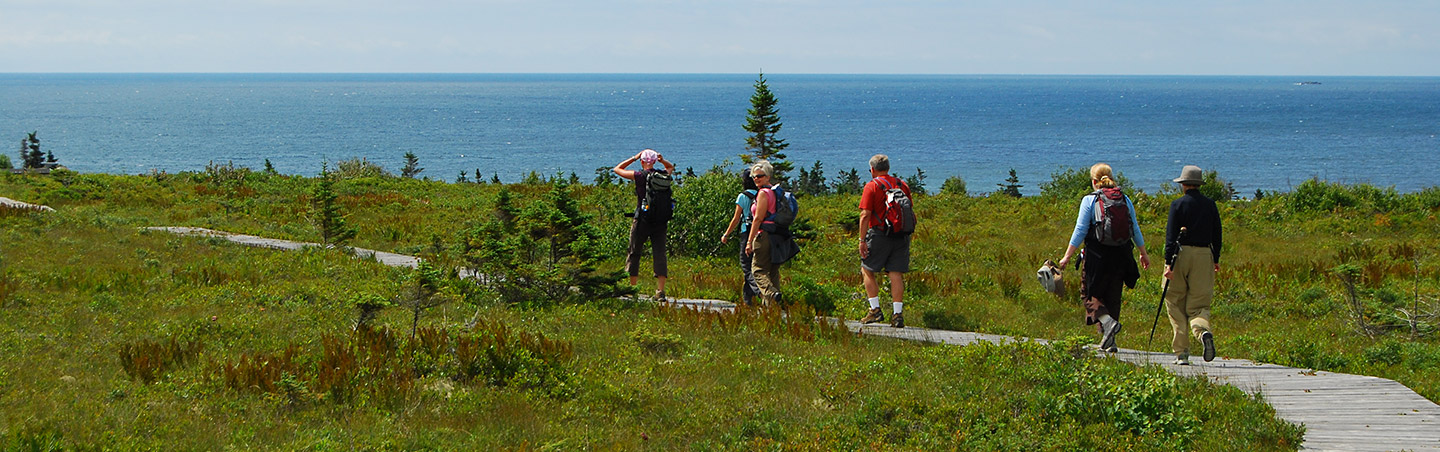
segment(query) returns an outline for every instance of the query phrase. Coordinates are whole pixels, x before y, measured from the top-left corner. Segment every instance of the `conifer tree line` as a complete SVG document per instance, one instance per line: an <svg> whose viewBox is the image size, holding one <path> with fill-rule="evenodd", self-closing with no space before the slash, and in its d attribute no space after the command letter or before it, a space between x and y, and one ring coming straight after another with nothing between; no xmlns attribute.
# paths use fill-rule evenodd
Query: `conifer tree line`
<svg viewBox="0 0 1440 452"><path fill-rule="evenodd" d="M57 160L52 152L41 152L41 142L38 138L38 131L31 131L20 142L19 154L20 156L21 168L25 169L42 168L56 164ZM0 158L0 169L11 169L13 165L8 156L4 156L4 158Z"/></svg>

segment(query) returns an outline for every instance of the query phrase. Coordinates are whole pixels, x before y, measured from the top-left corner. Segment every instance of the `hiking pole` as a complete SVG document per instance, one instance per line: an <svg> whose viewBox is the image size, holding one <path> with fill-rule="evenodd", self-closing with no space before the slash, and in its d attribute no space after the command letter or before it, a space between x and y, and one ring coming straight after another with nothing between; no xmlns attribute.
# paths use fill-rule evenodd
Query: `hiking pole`
<svg viewBox="0 0 1440 452"><path fill-rule="evenodd" d="M1162 293L1157 308L1149 338L1146 349L1148 350L1153 344L1153 340L1155 332L1158 327L1158 319L1165 303L1165 297L1168 290L1169 279L1166 279L1162 286Z"/></svg>
<svg viewBox="0 0 1440 452"><path fill-rule="evenodd" d="M1158 320L1163 309L1170 279L1167 277L1162 285L1162 293L1158 304L1156 313L1150 334L1146 349L1148 350L1153 344L1153 340L1155 332L1158 327ZM1184 237L1187 231L1187 227L1181 227L1175 243L1178 257L1180 247L1179 243L1180 239ZM1167 265L1172 265L1172 263L1167 263Z"/></svg>

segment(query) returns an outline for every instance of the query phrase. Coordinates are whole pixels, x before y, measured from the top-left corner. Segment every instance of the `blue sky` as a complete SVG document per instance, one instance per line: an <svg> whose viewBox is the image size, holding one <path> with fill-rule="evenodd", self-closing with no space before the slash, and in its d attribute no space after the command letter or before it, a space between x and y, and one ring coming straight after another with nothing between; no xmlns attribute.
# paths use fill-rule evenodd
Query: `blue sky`
<svg viewBox="0 0 1440 452"><path fill-rule="evenodd" d="M1073 74L1396 75L1440 76L1440 1L1285 1L1107 1L739 0L717 1L649 0L588 1L571 0L0 0L0 72L427 72L718 73Z"/></svg>

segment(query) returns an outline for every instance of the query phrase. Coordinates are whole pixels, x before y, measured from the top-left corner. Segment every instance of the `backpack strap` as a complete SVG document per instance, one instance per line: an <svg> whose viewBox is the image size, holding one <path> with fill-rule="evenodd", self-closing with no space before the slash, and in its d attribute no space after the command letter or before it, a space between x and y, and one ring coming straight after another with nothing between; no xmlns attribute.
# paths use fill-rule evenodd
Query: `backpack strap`
<svg viewBox="0 0 1440 452"><path fill-rule="evenodd" d="M769 192L769 196L771 201L762 223L767 224L773 224L774 220L773 219L777 209L778 199L770 185L766 187L758 188L756 198L758 202L759 195L765 192Z"/></svg>

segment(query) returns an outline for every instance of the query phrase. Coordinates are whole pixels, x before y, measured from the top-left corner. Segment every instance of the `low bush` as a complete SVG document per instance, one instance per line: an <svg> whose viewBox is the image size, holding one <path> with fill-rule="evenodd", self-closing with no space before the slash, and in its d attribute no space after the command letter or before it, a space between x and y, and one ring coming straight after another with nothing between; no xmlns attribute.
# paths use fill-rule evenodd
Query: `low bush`
<svg viewBox="0 0 1440 452"><path fill-rule="evenodd" d="M636 329L628 335L644 352L661 355L677 355L684 351L684 343L680 336L676 334L664 333L656 333L646 329Z"/></svg>

